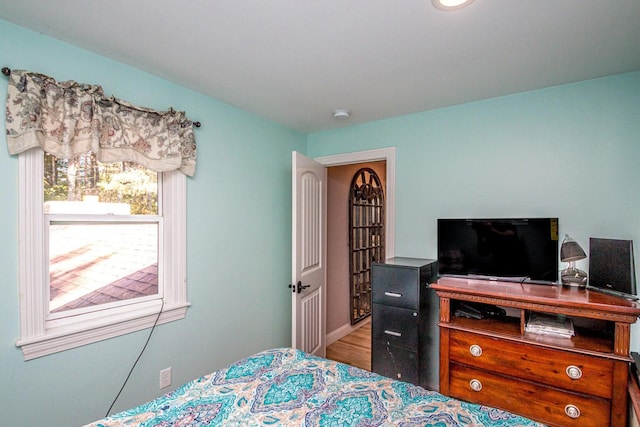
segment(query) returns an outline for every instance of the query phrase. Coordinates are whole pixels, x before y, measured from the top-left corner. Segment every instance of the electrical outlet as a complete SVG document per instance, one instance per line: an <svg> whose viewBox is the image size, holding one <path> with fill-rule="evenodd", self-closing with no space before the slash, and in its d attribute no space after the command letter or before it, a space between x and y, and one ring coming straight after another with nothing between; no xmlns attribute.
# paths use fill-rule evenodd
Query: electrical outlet
<svg viewBox="0 0 640 427"><path fill-rule="evenodd" d="M171 385L171 376L172 378L171 366L160 371L160 379L159 384L161 389L168 387Z"/></svg>

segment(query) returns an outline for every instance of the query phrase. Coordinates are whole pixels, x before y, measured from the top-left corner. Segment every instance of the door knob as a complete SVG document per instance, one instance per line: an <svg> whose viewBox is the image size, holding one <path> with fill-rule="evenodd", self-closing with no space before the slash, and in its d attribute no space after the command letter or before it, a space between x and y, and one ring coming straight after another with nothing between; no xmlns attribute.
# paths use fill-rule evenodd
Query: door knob
<svg viewBox="0 0 640 427"><path fill-rule="evenodd" d="M310 287L312 285L303 285L301 281L298 281L295 287L291 284L288 285L288 287L292 289L292 293L301 293L302 290Z"/></svg>

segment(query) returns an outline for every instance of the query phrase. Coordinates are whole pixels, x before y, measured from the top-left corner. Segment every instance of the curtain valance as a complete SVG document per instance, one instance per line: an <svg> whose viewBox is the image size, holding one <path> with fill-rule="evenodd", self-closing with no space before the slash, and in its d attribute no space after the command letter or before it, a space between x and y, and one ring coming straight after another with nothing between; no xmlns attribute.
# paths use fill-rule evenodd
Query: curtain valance
<svg viewBox="0 0 640 427"><path fill-rule="evenodd" d="M133 161L158 172L177 169L189 176L194 176L196 161L196 148L192 122L183 113L172 109L162 112L136 106L122 100L105 96L101 86L78 83L74 81L58 82L46 75L20 70L11 70L6 107L6 128L9 153L13 155L40 146L47 152L61 158L68 158L92 150L100 162Z"/></svg>

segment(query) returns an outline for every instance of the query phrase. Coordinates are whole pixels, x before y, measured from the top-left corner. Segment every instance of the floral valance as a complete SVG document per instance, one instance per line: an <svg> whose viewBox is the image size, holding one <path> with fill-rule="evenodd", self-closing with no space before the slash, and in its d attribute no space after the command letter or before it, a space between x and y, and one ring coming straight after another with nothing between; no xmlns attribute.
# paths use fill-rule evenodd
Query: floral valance
<svg viewBox="0 0 640 427"><path fill-rule="evenodd" d="M192 122L183 113L172 109L162 112L136 106L124 101L104 95L101 86L78 83L74 81L59 82L45 75L19 70L11 70L6 108L6 128L9 153L13 155L39 146L47 152L61 158L68 158L92 150L100 162L133 161L158 172L177 169L189 176L194 176L196 161L196 148Z"/></svg>

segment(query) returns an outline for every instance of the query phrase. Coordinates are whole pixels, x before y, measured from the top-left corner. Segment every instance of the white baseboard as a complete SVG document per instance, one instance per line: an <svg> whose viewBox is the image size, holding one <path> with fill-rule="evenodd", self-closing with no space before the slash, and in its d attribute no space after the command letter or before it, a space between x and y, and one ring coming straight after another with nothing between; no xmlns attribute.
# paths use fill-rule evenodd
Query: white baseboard
<svg viewBox="0 0 640 427"><path fill-rule="evenodd" d="M329 345L337 341L347 335L355 331L361 327L371 322L371 317L369 317L361 321L355 325L347 324L344 325L327 334L326 339L326 345Z"/></svg>

